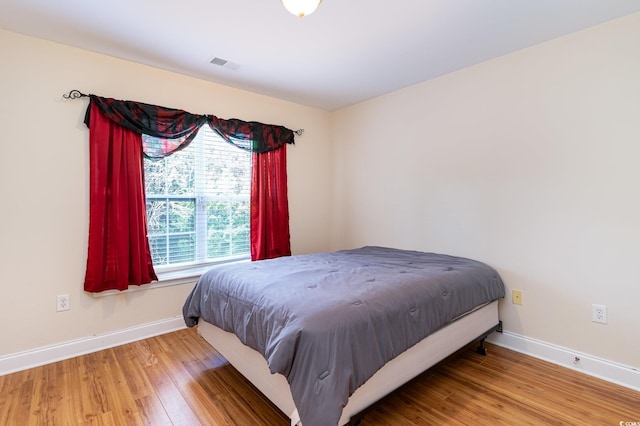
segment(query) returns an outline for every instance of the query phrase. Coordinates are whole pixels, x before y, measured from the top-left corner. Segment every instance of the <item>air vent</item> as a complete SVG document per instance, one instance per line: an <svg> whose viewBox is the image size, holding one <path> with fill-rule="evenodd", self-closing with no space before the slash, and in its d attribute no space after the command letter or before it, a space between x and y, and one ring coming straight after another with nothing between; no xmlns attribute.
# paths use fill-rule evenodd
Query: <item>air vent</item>
<svg viewBox="0 0 640 426"><path fill-rule="evenodd" d="M215 57L209 62L212 64L220 66L224 66L229 62L226 60L221 58Z"/></svg>
<svg viewBox="0 0 640 426"><path fill-rule="evenodd" d="M232 62L223 58L215 57L210 61L210 63L221 67L226 68L233 70L236 70L240 68L240 64Z"/></svg>

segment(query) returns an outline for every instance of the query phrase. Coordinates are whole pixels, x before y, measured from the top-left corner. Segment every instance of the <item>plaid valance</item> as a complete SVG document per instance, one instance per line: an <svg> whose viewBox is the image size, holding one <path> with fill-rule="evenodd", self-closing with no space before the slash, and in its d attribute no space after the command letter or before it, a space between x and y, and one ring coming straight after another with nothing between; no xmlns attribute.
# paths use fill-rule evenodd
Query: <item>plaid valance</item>
<svg viewBox="0 0 640 426"><path fill-rule="evenodd" d="M212 115L203 115L193 114L182 110L163 107L138 102L118 100L89 94L90 100L85 117L85 124L89 127L91 106L95 104L106 118L130 130L150 137L143 138L143 150L145 155L150 158L162 158L185 147L192 141L200 127L206 123L226 141L242 149L257 153L263 153L275 150L286 144L294 144L294 132L286 127L255 122L248 122L237 119L221 119Z"/></svg>

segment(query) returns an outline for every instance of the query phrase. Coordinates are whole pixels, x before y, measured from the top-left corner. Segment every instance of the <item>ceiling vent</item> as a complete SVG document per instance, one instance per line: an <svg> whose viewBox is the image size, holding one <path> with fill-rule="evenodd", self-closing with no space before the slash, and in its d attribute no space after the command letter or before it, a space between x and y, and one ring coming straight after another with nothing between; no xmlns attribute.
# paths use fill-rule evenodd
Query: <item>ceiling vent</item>
<svg viewBox="0 0 640 426"><path fill-rule="evenodd" d="M217 57L215 57L209 62L212 64L225 68L233 70L236 70L240 68L240 64L232 62L228 60Z"/></svg>

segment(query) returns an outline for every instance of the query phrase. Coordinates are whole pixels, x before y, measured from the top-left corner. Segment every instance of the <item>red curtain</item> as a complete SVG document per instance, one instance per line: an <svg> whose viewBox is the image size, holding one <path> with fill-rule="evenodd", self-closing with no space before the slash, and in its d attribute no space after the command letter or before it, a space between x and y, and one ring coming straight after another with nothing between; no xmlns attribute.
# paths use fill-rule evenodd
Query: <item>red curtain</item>
<svg viewBox="0 0 640 426"><path fill-rule="evenodd" d="M170 109L158 106L89 95L90 101L85 117L85 124L90 128L90 206L89 245L84 289L92 293L112 289L125 290L130 285L140 285L157 280L147 238L146 209L143 169L143 155L153 158L162 158L189 144L202 124L207 123L228 142L240 148L253 151L251 201L251 222L250 239L252 260L267 259L291 254L290 245L286 166L286 144L294 144L294 132L284 127L234 119L224 120L214 116L194 115L182 110ZM148 135L159 140L143 139L143 135Z"/></svg>
<svg viewBox="0 0 640 426"><path fill-rule="evenodd" d="M263 153L253 153L252 164L252 179L250 204L251 214L250 234L251 246L251 260L259 260L291 255L290 242L286 163L286 144L275 150Z"/></svg>
<svg viewBox="0 0 640 426"><path fill-rule="evenodd" d="M153 266L147 238L146 207L143 172L143 160L141 135L123 127L106 118L94 103L90 104L91 111L89 123L90 133L90 214L87 267L84 286L85 290L91 292L99 292L112 289L125 290L130 285L141 285L157 279Z"/></svg>

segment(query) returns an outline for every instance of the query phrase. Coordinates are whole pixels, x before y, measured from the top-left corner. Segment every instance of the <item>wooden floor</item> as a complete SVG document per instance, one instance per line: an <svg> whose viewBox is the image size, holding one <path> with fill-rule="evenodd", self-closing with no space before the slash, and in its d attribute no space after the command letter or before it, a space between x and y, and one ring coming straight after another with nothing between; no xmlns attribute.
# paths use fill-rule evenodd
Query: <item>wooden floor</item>
<svg viewBox="0 0 640 426"><path fill-rule="evenodd" d="M201 338L192 329L183 330L37 368L0 377L0 425L190 425L288 425L288 419L274 407ZM622 422L640 422L640 393L605 382L501 348L488 345L488 356L479 356L469 347L448 358L393 394L374 405L364 416L360 426L382 425L618 425Z"/></svg>

